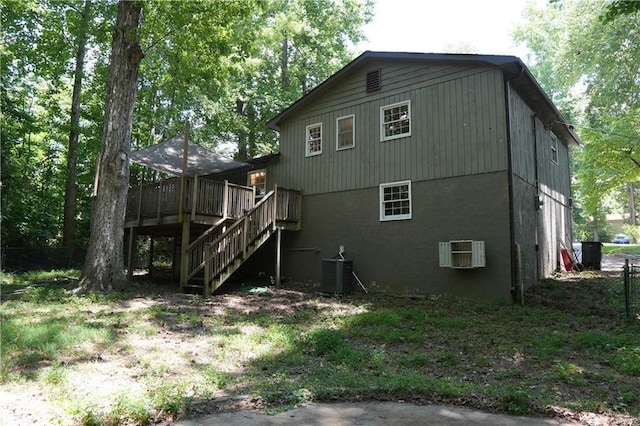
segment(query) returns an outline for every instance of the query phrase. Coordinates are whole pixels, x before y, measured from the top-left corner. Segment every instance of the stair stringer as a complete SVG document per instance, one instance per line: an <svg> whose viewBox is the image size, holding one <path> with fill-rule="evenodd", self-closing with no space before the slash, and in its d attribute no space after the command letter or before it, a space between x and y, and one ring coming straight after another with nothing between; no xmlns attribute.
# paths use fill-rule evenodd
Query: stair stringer
<svg viewBox="0 0 640 426"><path fill-rule="evenodd" d="M258 249L266 242L276 229L277 187L276 190L270 191L257 205L231 226L218 238L206 246L204 254L204 296L208 297L217 289Z"/></svg>
<svg viewBox="0 0 640 426"><path fill-rule="evenodd" d="M209 295L217 290L241 265L266 242L275 232L273 229L269 229L253 242L247 249L243 256L238 257L210 282L209 291Z"/></svg>

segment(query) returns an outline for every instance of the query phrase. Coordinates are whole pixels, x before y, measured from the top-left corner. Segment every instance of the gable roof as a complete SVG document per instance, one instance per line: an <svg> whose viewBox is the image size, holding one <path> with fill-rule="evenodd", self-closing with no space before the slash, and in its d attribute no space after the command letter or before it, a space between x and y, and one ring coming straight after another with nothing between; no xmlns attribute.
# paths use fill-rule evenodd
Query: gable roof
<svg viewBox="0 0 640 426"><path fill-rule="evenodd" d="M278 131L281 122L333 87L346 76L358 68L376 60L387 60L391 61L404 60L409 60L425 62L448 62L472 64L497 67L501 69L505 79L522 95L525 100L547 126L551 127L555 134L568 146L579 144L579 138L573 131L572 126L565 121L561 114L522 61L517 56L498 55L451 54L366 51L352 61L287 108L266 124L269 128Z"/></svg>
<svg viewBox="0 0 640 426"><path fill-rule="evenodd" d="M131 161L174 176L182 176L182 171L184 136L180 133L172 138L155 145L135 151L131 153ZM219 172L240 167L247 165L246 163L238 162L218 155L213 152L193 143L188 142L187 151L188 154L186 175L191 176L200 176Z"/></svg>

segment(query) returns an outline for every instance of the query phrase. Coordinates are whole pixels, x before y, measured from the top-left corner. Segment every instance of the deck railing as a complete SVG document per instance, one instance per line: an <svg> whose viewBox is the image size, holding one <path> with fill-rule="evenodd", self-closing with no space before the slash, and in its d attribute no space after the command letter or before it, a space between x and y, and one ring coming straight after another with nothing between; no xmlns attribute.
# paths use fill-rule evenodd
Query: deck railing
<svg viewBox="0 0 640 426"><path fill-rule="evenodd" d="M246 211L252 209L255 203L255 188L205 178L193 177L185 177L184 200L182 204L182 213L189 214L193 217L197 216L238 218ZM126 216L126 221L141 221L156 218L159 223L163 217L179 215L181 206L180 200L181 186L181 178L176 177L142 185L130 189L128 193Z"/></svg>
<svg viewBox="0 0 640 426"><path fill-rule="evenodd" d="M276 229L278 221L288 221L295 222L300 220L300 205L301 195L299 191L277 188L270 192L254 207L211 242L204 244L204 280L205 296L209 295L218 288L212 281L239 259L244 260L266 240Z"/></svg>

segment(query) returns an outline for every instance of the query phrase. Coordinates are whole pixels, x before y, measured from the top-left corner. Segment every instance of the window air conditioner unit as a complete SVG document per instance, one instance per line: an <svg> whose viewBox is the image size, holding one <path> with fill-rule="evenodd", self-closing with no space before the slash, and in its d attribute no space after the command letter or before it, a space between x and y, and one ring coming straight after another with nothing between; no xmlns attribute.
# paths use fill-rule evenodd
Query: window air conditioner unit
<svg viewBox="0 0 640 426"><path fill-rule="evenodd" d="M440 267L444 267L456 269L470 269L484 267L486 266L485 253L485 245L484 241L465 240L454 240L456 241L442 242L439 243L439 259Z"/></svg>

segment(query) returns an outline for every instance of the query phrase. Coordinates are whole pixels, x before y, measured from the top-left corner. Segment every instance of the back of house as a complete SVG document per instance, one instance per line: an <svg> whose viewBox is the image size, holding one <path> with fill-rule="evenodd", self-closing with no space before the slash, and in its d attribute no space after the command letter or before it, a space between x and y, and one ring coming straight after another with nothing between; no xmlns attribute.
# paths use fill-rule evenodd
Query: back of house
<svg viewBox="0 0 640 426"><path fill-rule="evenodd" d="M454 55L366 52L273 119L268 125L280 133L280 155L259 171L262 184L297 188L303 192L301 231L283 234L283 274L293 279L322 281L325 261L344 251L367 290L406 294L451 294L483 300L494 299L509 300L559 266L558 247L571 242L571 211L568 148L579 141L519 58L507 56Z"/></svg>

